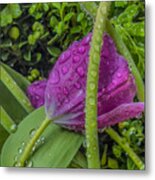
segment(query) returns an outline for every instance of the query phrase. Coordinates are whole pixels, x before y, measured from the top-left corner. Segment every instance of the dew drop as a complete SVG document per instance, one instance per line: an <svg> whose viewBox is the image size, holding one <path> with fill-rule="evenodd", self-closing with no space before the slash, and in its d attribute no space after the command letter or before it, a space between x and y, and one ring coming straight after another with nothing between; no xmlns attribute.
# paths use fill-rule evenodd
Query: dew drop
<svg viewBox="0 0 155 180"><path fill-rule="evenodd" d="M64 95L68 95L69 93L68 89L65 87L63 90Z"/></svg>
<svg viewBox="0 0 155 180"><path fill-rule="evenodd" d="M95 84L94 83L90 83L90 85L89 86L91 90L94 90L95 88Z"/></svg>
<svg viewBox="0 0 155 180"><path fill-rule="evenodd" d="M22 142L21 146L22 145L23 148L25 146L25 142Z"/></svg>
<svg viewBox="0 0 155 180"><path fill-rule="evenodd" d="M95 99L93 98L89 98L89 104L91 105L95 105Z"/></svg>
<svg viewBox="0 0 155 180"><path fill-rule="evenodd" d="M17 129L17 126L18 125L14 124L10 126L12 127L10 129L13 134Z"/></svg>
<svg viewBox="0 0 155 180"><path fill-rule="evenodd" d="M77 72L82 78L84 75L84 71L83 66L82 68L81 66L77 68Z"/></svg>
<svg viewBox="0 0 155 180"><path fill-rule="evenodd" d="M36 129L31 129L30 134L29 132L30 137L33 137L36 131Z"/></svg>
<svg viewBox="0 0 155 180"><path fill-rule="evenodd" d="M46 143L45 142L45 137L41 137L41 139L40 139L42 144Z"/></svg>
<svg viewBox="0 0 155 180"><path fill-rule="evenodd" d="M121 73L117 73L117 77L120 78L121 77Z"/></svg>
<svg viewBox="0 0 155 180"><path fill-rule="evenodd" d="M63 66L62 69L61 69L63 74L66 74L68 72L68 68L65 66Z"/></svg>
<svg viewBox="0 0 155 180"><path fill-rule="evenodd" d="M71 55L70 51L67 51L65 52L61 55L59 62L61 63L63 63L68 59L69 59Z"/></svg>
<svg viewBox="0 0 155 180"><path fill-rule="evenodd" d="M17 154L14 158L14 161L17 162L18 158Z"/></svg>
<svg viewBox="0 0 155 180"><path fill-rule="evenodd" d="M73 58L73 62L77 63L78 62L80 61L80 57L78 56L74 56Z"/></svg>
<svg viewBox="0 0 155 180"><path fill-rule="evenodd" d="M21 163L19 162L15 162L14 167L21 167Z"/></svg>
<svg viewBox="0 0 155 180"><path fill-rule="evenodd" d="M23 151L22 148L19 148L18 151L19 154L22 154Z"/></svg>
<svg viewBox="0 0 155 180"><path fill-rule="evenodd" d="M90 72L93 77L96 77L97 76L97 72L93 70Z"/></svg>
<svg viewBox="0 0 155 180"><path fill-rule="evenodd" d="M32 161L28 161L27 163L26 161L26 167L32 167L33 166L33 162Z"/></svg>
<svg viewBox="0 0 155 180"><path fill-rule="evenodd" d="M54 71L53 72L50 78L50 82L53 84L54 84L58 83L60 79L59 74L60 73L56 70Z"/></svg>
<svg viewBox="0 0 155 180"><path fill-rule="evenodd" d="M78 49L78 52L83 54L85 51L86 50L84 46L80 46Z"/></svg>
<svg viewBox="0 0 155 180"><path fill-rule="evenodd" d="M81 88L81 84L77 82L77 83L74 84L74 86L78 89L80 89Z"/></svg>

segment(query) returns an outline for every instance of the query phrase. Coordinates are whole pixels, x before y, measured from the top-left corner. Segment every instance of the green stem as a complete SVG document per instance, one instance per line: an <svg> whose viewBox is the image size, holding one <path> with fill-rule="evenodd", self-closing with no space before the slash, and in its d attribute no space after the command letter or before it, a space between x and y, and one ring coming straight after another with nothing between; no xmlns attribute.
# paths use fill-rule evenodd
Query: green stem
<svg viewBox="0 0 155 180"><path fill-rule="evenodd" d="M106 25L107 31L111 36L115 42L116 45L118 50L127 60L131 69L133 75L134 75L136 83L137 89L137 95L139 99L139 100L143 102L144 100L144 86L143 81L139 72L132 57L130 52L123 41L120 34L118 33L108 20L107 19Z"/></svg>
<svg viewBox="0 0 155 180"><path fill-rule="evenodd" d="M106 20L108 13L109 8L111 3L109 2L101 2L97 12L96 21L94 25L93 35L92 38L90 52L87 78L86 97L86 119L85 126L86 134L87 154L88 168L100 168L99 151L98 142L97 113L97 99L99 71L100 58L100 54L103 41L103 34L105 31Z"/></svg>
<svg viewBox="0 0 155 180"><path fill-rule="evenodd" d="M145 168L144 164L134 151L130 147L128 143L124 141L124 139L120 137L118 133L110 127L108 128L105 129L105 130L108 135L119 144L122 148L128 155L130 157L140 170L144 170L144 166Z"/></svg>
<svg viewBox="0 0 155 180"><path fill-rule="evenodd" d="M24 150L24 151L19 160L17 164L17 166L24 167L25 163L25 162L29 157L33 147L34 146L36 141L37 141L40 136L44 131L48 125L52 122L51 120L46 118L38 129L34 135L28 143Z"/></svg>

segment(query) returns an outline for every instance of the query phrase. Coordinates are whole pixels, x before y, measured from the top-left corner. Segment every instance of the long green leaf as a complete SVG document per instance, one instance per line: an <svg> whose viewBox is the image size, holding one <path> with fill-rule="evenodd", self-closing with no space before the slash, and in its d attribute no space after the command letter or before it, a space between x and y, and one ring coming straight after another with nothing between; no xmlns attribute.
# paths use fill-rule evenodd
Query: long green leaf
<svg viewBox="0 0 155 180"><path fill-rule="evenodd" d="M0 90L1 94L0 99L0 104L11 118L12 119L17 123L19 123L27 114L33 110L32 106L30 104L28 99L25 94L25 91L29 83L24 77L17 72L12 69L8 66L2 63L0 63ZM27 101L30 106L31 107L27 107ZM8 76L9 78L9 82L5 79L7 79ZM21 94L21 98L20 96L19 94Z"/></svg>
<svg viewBox="0 0 155 180"><path fill-rule="evenodd" d="M37 145L36 149L30 158L28 166L39 167L44 167L63 168L67 167L70 163L80 147L82 142L83 142L83 136L66 130L54 124L50 124L47 128L40 139L40 142L44 143L40 145L38 141L38 147ZM39 126L45 117L44 109L43 107L36 110L29 115L20 123L16 132L9 137L5 143L3 148L2 150L1 165L4 166L10 166L8 167L14 166L16 162L20 156L22 152L24 147L23 145L27 143L33 133Z"/></svg>
<svg viewBox="0 0 155 180"><path fill-rule="evenodd" d="M26 112L30 112L32 111L32 107L30 103L28 98L27 98L25 94L20 88L17 84L9 74L4 68L5 67L0 66L0 73L1 71L0 81L9 89L12 94L17 100L20 104L25 110Z"/></svg>

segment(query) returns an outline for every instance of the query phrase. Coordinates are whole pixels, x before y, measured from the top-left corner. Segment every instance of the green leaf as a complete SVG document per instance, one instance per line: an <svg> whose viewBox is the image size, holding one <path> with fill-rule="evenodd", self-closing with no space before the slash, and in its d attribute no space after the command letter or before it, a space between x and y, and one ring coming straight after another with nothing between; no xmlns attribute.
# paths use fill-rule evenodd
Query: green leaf
<svg viewBox="0 0 155 180"><path fill-rule="evenodd" d="M71 29L70 33L73 34L81 32L81 26L77 26L72 28Z"/></svg>
<svg viewBox="0 0 155 180"><path fill-rule="evenodd" d="M1 78L0 80L2 84L6 87L17 100L26 112L30 112L32 109L32 107L28 98L25 94L16 83L13 79L2 66L0 66Z"/></svg>
<svg viewBox="0 0 155 180"><path fill-rule="evenodd" d="M12 23L13 19L15 19L21 16L22 12L20 8L20 5L18 4L8 4L0 13L0 26L3 27L7 25Z"/></svg>
<svg viewBox="0 0 155 180"><path fill-rule="evenodd" d="M66 130L54 124L50 124L44 132L40 138L41 139L39 140L44 139L44 143L39 145L36 149L32 156L31 156L29 160L30 164L34 167L45 167L60 168L64 168L68 166L77 152L81 145L83 141L83 136ZM8 167L15 165L15 159L18 159L23 149L23 144L28 142L31 136L33 131L38 128L41 123L45 118L45 116L44 107L42 107L29 114L19 125L17 131L8 138L3 147L1 160L2 166L10 166Z"/></svg>
<svg viewBox="0 0 155 180"><path fill-rule="evenodd" d="M64 17L64 22L69 21L72 17L74 14L73 12L69 13Z"/></svg>
<svg viewBox="0 0 155 180"><path fill-rule="evenodd" d="M13 79L23 91L26 91L27 86L30 85L30 82L23 76L19 73L14 70L7 65L3 63L0 63L0 66L3 66L5 69Z"/></svg>
<svg viewBox="0 0 155 180"><path fill-rule="evenodd" d="M0 105L3 106L3 107L9 116L17 123L19 123L27 114L33 110L32 106L31 106L29 101L25 94L25 91L29 83L23 76L16 72L12 69L6 65L2 63L0 63L1 74L0 79L0 91L2 95L0 97Z"/></svg>
<svg viewBox="0 0 155 180"><path fill-rule="evenodd" d="M61 51L61 50L55 47L49 48L51 47L47 47L47 50L51 56L58 57L60 55Z"/></svg>
<svg viewBox="0 0 155 180"><path fill-rule="evenodd" d="M9 133L3 128L1 124L0 125L0 155L1 153L1 149L5 141L9 135ZM0 116L0 118L1 118L1 117Z"/></svg>
<svg viewBox="0 0 155 180"><path fill-rule="evenodd" d="M108 158L108 167L112 169L118 169L119 168L117 160L110 158Z"/></svg>
<svg viewBox="0 0 155 180"><path fill-rule="evenodd" d="M17 127L13 120L11 118L7 113L2 106L0 106L1 118L0 116L1 120L0 123L5 129L8 133L14 133L15 132Z"/></svg>
<svg viewBox="0 0 155 180"><path fill-rule="evenodd" d="M77 17L77 22L78 22L82 21L84 17L84 13L80 13Z"/></svg>

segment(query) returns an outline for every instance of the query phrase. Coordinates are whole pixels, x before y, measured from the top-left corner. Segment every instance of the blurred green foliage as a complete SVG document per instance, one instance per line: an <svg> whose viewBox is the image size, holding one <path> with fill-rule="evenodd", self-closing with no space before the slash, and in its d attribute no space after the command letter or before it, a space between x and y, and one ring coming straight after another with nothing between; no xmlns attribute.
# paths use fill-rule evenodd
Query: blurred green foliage
<svg viewBox="0 0 155 180"><path fill-rule="evenodd" d="M144 29L145 23L145 6L144 1L139 1L131 2L133 1L126 2L128 1L121 2L117 1L113 6L112 17L111 21L114 25L117 30L122 36L123 39L130 51L133 57L138 68L143 79L144 79L144 71L145 66L144 61L145 55L144 51L145 41L145 27Z"/></svg>
<svg viewBox="0 0 155 180"><path fill-rule="evenodd" d="M30 78L30 72L33 68L37 68L40 72L40 77L47 76L49 70L55 62L60 54L74 41L80 39L92 30L93 23L91 19L87 19L88 15L81 10L79 3L68 3L64 2L62 3L56 2L58 3L46 3L24 4L9 4L7 5L3 4L0 8L0 26L1 30L0 39L0 47L1 53L0 60L8 64L15 69L24 75L28 77L29 80L35 80L34 78Z"/></svg>

